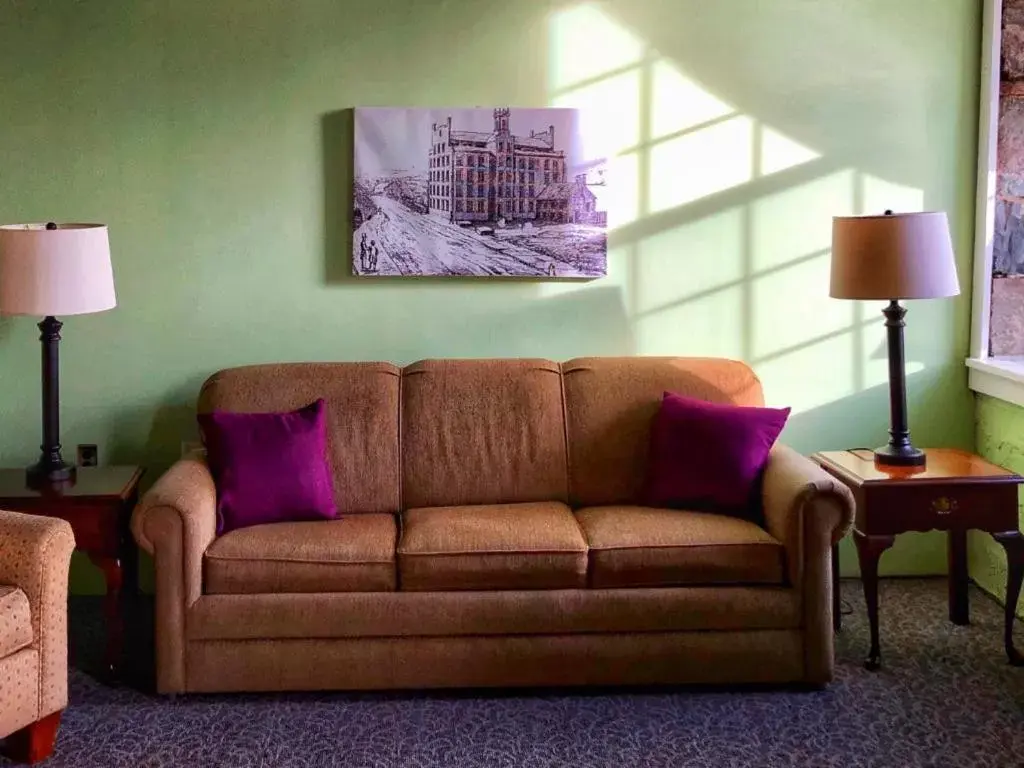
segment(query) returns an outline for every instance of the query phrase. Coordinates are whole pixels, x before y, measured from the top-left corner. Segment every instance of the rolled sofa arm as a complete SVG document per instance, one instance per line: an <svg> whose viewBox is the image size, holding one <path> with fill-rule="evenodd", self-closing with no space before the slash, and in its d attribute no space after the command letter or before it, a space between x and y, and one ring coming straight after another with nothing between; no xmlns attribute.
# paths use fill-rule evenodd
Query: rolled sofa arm
<svg viewBox="0 0 1024 768"><path fill-rule="evenodd" d="M39 701L39 717L45 716L61 710L67 706L67 601L70 558L76 542L69 522L59 519L0 510L0 584L12 585L22 590L28 599L33 635L32 647L38 649L40 662Z"/></svg>
<svg viewBox="0 0 1024 768"><path fill-rule="evenodd" d="M840 541L851 529L854 513L854 499L848 488L836 480L812 461L787 446L778 444L772 449L764 475L762 498L767 531L784 543L789 556L789 578L794 585L800 583L802 566L810 547L829 548Z"/></svg>
<svg viewBox="0 0 1024 768"><path fill-rule="evenodd" d="M183 691L185 686L185 617L187 609L202 595L202 566L204 553L216 536L216 488L207 464L201 456L193 455L174 464L143 497L132 513L131 530L139 546L154 557L155 580L157 687L161 692Z"/></svg>
<svg viewBox="0 0 1024 768"><path fill-rule="evenodd" d="M788 578L793 587L800 590L804 652L804 675L807 682L817 684L829 683L834 674L831 549L849 530L853 522L855 505L852 494L847 487L833 478L809 459L778 443L772 450L764 475L762 497L767 531L785 544Z"/></svg>

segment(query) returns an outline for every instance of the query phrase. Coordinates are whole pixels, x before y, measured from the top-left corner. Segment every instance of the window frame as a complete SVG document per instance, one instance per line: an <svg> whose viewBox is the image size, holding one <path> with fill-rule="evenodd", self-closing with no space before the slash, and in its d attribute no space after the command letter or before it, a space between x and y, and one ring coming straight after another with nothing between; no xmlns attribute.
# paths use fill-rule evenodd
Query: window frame
<svg viewBox="0 0 1024 768"><path fill-rule="evenodd" d="M1024 356L990 356L990 324L991 310L998 130L1000 95L1002 17L1003 0L984 0L978 154L973 265L973 283L971 313L970 357L966 361L968 372L968 386L975 392L1000 399L1024 407Z"/></svg>

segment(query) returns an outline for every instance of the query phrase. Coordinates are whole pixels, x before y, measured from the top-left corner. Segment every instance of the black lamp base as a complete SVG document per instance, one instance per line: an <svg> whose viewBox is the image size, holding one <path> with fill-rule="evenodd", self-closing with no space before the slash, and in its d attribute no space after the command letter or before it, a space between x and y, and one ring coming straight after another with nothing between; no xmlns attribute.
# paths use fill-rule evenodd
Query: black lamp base
<svg viewBox="0 0 1024 768"><path fill-rule="evenodd" d="M897 446L891 444L875 449L874 454L876 463L887 466L924 466L926 462L926 455L924 451L909 445L905 446Z"/></svg>
<svg viewBox="0 0 1024 768"><path fill-rule="evenodd" d="M62 460L57 463L40 461L26 469L26 480L28 487L36 489L73 483L76 477L76 466L67 464Z"/></svg>

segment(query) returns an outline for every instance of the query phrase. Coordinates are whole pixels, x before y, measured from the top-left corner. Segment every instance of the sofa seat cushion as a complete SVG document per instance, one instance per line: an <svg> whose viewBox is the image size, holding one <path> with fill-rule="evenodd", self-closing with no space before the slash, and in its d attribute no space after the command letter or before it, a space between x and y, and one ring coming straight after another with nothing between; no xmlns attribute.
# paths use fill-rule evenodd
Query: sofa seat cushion
<svg viewBox="0 0 1024 768"><path fill-rule="evenodd" d="M598 588L656 586L762 584L782 585L784 579L784 545L753 522L723 515L633 506L605 506L580 509L575 513L586 537L590 551L590 586Z"/></svg>
<svg viewBox="0 0 1024 768"><path fill-rule="evenodd" d="M398 549L398 559L401 589L413 591L546 589L585 587L588 546L570 509L561 502L528 503L408 509L403 517L403 530Z"/></svg>
<svg viewBox="0 0 1024 768"><path fill-rule="evenodd" d="M6 657L31 644L33 639L29 602L25 593L19 588L7 585L0 585L0 658Z"/></svg>
<svg viewBox="0 0 1024 768"><path fill-rule="evenodd" d="M395 564L396 521L393 515L373 513L344 516L335 520L264 524L235 530L217 538L205 553L205 593L210 594L290 593L370 591L392 591L396 587Z"/></svg>

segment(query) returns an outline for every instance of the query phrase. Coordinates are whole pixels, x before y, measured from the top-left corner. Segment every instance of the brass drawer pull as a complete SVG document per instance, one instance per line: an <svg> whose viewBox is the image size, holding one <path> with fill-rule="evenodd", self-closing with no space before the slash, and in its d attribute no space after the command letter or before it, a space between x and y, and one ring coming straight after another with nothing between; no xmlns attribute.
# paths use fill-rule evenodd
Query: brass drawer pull
<svg viewBox="0 0 1024 768"><path fill-rule="evenodd" d="M941 516L948 515L955 511L958 507L957 500L942 496L932 501L931 505L932 511Z"/></svg>

